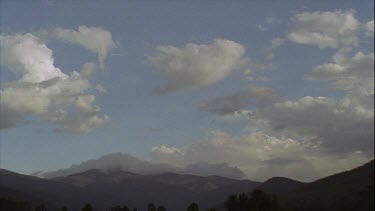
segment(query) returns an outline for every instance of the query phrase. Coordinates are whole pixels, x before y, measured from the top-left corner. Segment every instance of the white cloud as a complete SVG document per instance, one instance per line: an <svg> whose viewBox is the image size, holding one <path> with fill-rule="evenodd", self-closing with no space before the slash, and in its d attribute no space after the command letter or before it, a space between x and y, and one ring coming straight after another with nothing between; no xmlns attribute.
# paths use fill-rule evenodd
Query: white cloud
<svg viewBox="0 0 375 211"><path fill-rule="evenodd" d="M261 31L268 31L270 26L273 24L278 23L280 23L280 20L270 17L266 17L263 22L263 23L257 25L257 28Z"/></svg>
<svg viewBox="0 0 375 211"><path fill-rule="evenodd" d="M338 10L333 12L327 11L306 12L300 13L296 15L291 19L292 23L292 27L291 31L286 36L293 42L301 44L317 45L321 48L337 48L343 45L352 45L357 43L358 39L356 33L360 25L359 21L354 17L356 11L352 10L344 11Z"/></svg>
<svg viewBox="0 0 375 211"><path fill-rule="evenodd" d="M10 70L18 75L21 79L1 84L0 96L1 120L0 128L8 128L27 123L26 119L30 116L36 116L56 123L62 128L66 131L73 132L88 132L104 124L108 117L99 115L100 108L94 104L94 96L84 94L92 87L87 78L94 67L93 63L85 64L81 72L72 71L69 75L64 73L58 68L54 66L54 59L52 55L52 51L48 47L32 34L21 34L0 36L2 56L0 62ZM85 114L76 114L85 109Z"/></svg>
<svg viewBox="0 0 375 211"><path fill-rule="evenodd" d="M248 177L263 179L274 175L284 176L304 180L311 180L352 168L373 158L374 136L374 71L374 55L358 52L351 56L349 49L342 49L333 56L333 63L316 66L307 77L314 80L325 80L347 93L342 97L337 99L326 97L316 97L306 96L296 100L268 101L260 105L254 104L251 110L247 110L250 101L246 101L246 94L237 94L215 98L202 104L206 110L222 115L229 113L231 118L244 117L249 120L249 126L248 133L238 137L229 135L221 131L215 133L208 142L201 142L174 149L177 153L168 155L162 151L153 150L155 159L173 163L184 163L204 161L209 162L215 160L219 162L225 160L231 165L237 166L246 173ZM333 169L331 163L335 163Z"/></svg>
<svg viewBox="0 0 375 211"><path fill-rule="evenodd" d="M95 88L98 92L102 94L106 94L107 92L107 91L101 84L97 84L95 87Z"/></svg>
<svg viewBox="0 0 375 211"><path fill-rule="evenodd" d="M268 29L265 25L261 24L258 24L257 27L260 31L267 31Z"/></svg>
<svg viewBox="0 0 375 211"><path fill-rule="evenodd" d="M374 53L367 54L367 55L361 52L357 52L353 57L349 57L345 51L340 51L333 56L333 63L324 64L315 67L313 71L310 75L312 79L329 80L339 81L343 80L345 81L350 78L357 79L372 78L374 77L374 73L373 69L374 65ZM341 88L348 89L352 89L352 86L347 86L350 84L346 84ZM339 82L340 84L344 82Z"/></svg>
<svg viewBox="0 0 375 211"><path fill-rule="evenodd" d="M277 22L280 22L276 19L271 17L267 17L266 16L265 23L270 24Z"/></svg>
<svg viewBox="0 0 375 211"><path fill-rule="evenodd" d="M98 54L98 59L100 63L100 67L104 69L105 62L108 52L112 50L116 45L114 41L112 40L112 36L111 32L104 29L100 27L89 27L82 25L84 26L79 26L77 31L68 29L57 28L53 30L53 33L57 38L69 43L80 45L92 52Z"/></svg>
<svg viewBox="0 0 375 211"><path fill-rule="evenodd" d="M271 48L277 48L285 43L285 39L278 37L274 38L271 40Z"/></svg>
<svg viewBox="0 0 375 211"><path fill-rule="evenodd" d="M260 128L267 131L272 134L284 135L290 137L294 137L299 139L308 141L312 143L319 144L327 150L337 154L343 154L359 150L367 153L372 154L374 135L374 131L373 112L364 114L349 106L330 98L322 97L313 97L307 96L295 101L287 101L278 103L263 109L259 109L254 115L256 120L260 122Z"/></svg>
<svg viewBox="0 0 375 211"><path fill-rule="evenodd" d="M362 92L373 93L374 85L374 53L366 54L361 52L357 52L353 57L350 57L344 53L339 52L333 56L333 63L324 64L319 66L315 67L313 71L308 77L309 79L332 80L336 88L347 90L361 90Z"/></svg>
<svg viewBox="0 0 375 211"><path fill-rule="evenodd" d="M82 68L81 71L81 75L84 77L88 78L92 75L94 74L96 68L96 64L91 62L87 63L85 63Z"/></svg>
<svg viewBox="0 0 375 211"><path fill-rule="evenodd" d="M62 73L60 69L54 66L54 60L52 56L52 50L48 48L45 44L41 43L38 38L31 34L28 33L23 35L19 34L11 36L4 35L0 35L1 47L1 56L0 60L1 64L8 67L12 71L19 75L23 75L22 76L21 80L27 82L39 82L48 80L56 77L63 78L67 78L66 74Z"/></svg>
<svg viewBox="0 0 375 211"><path fill-rule="evenodd" d="M152 148L152 152L155 152L156 156L158 154L163 154L163 156L167 156L174 157L175 155L179 155L183 153L180 149L172 147L167 147L163 145L162 146L154 147Z"/></svg>
<svg viewBox="0 0 375 211"><path fill-rule="evenodd" d="M372 20L368 22L365 24L366 31L366 35L368 36L372 36L373 38L374 34L374 20Z"/></svg>
<svg viewBox="0 0 375 211"><path fill-rule="evenodd" d="M98 107L93 105L95 98L93 95L81 95L80 97L79 95L75 101L75 106L78 110L79 111L83 113L87 113L88 114L97 112L99 109Z"/></svg>
<svg viewBox="0 0 375 211"><path fill-rule="evenodd" d="M188 165L184 167L184 173L203 176L214 175L221 176L229 178L241 179L246 175L237 167L232 167L230 166L226 163L212 164L204 162L198 162L200 163L196 163Z"/></svg>
<svg viewBox="0 0 375 211"><path fill-rule="evenodd" d="M226 162L230 165L237 166L246 173L247 177L251 179L262 180L275 176L282 176L297 179L304 181L310 181L334 173L349 169L357 165L367 162L370 157L360 153L353 153L346 157L336 156L326 152L318 145L314 145L308 142L297 141L290 138L282 137L268 136L261 132L252 132L239 137L232 136L221 131L213 131L210 140L206 142L200 142L182 147L178 149L174 148L172 152L177 150L181 153L164 153L169 150L158 150L158 146L153 149L154 160L169 163L175 165L185 165L198 162ZM334 167L331 163L335 163Z"/></svg>
<svg viewBox="0 0 375 211"><path fill-rule="evenodd" d="M113 153L101 157L96 159L85 161L77 165L73 165L68 168L55 171L51 172L46 172L43 176L47 178L65 176L72 174L78 173L93 169L97 169L109 171L112 170L122 170L142 174L157 174L165 172L175 172L180 170L176 167L164 164L156 164L146 161L141 160L128 154L118 153Z"/></svg>
<svg viewBox="0 0 375 211"><path fill-rule="evenodd" d="M165 75L168 81L165 86L156 90L157 93L163 93L188 88L205 87L223 79L234 70L242 65L244 61L243 57L245 53L245 48L241 45L232 41L221 39L216 39L212 44L198 44L188 43L184 48L179 48L172 46L159 46L155 49L159 52L154 55L149 57L148 60L154 68Z"/></svg>
<svg viewBox="0 0 375 211"><path fill-rule="evenodd" d="M71 115L71 116L64 119L63 118L63 122L57 122L59 123L63 123L61 127L55 129L56 132L62 132L77 133L77 134L90 132L97 128L104 126L110 119L107 115L101 116L100 116L96 113L89 115L83 115L79 113L76 113L75 116Z"/></svg>
<svg viewBox="0 0 375 211"><path fill-rule="evenodd" d="M326 80L331 82L335 88L341 89L347 91L347 96L343 99L345 106L350 106L358 111L361 111L367 114L373 115L373 107L374 103L373 99L374 95L374 53L365 54L361 52L357 52L351 58L346 51L340 51L333 56L333 63L330 63L316 66L308 76L308 79L315 80Z"/></svg>

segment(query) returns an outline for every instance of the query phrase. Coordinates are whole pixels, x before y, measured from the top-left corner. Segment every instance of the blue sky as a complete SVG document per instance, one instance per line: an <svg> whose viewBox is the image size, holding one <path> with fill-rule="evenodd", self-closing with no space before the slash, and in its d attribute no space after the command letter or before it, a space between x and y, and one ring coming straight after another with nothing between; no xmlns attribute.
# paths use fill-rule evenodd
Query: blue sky
<svg viewBox="0 0 375 211"><path fill-rule="evenodd" d="M108 120L82 132L56 131L60 123L46 118L55 108L51 106L40 113L10 110L28 121L0 130L1 140L1 167L23 173L56 170L110 153L117 152L129 153L140 158L180 165L197 162L226 163L241 168L251 179L269 175L271 170L279 174L303 179L305 175L312 173L314 178L355 166L373 157L373 152L365 149L373 144L373 106L373 92L366 90L360 101L353 97L365 91L346 83L348 78L358 84L367 83L365 88L373 87L373 82L363 82L366 78L373 79L373 71L365 68L373 64L373 31L366 27L373 19L373 1L266 1L192 1L186 2L154 1L1 1L1 27L2 43L30 32L42 44L51 49L55 67L60 69L65 76L79 70L86 62L94 62L96 67L89 80L91 88L71 97L75 100L84 95L95 96L95 105L100 107L95 117L105 119L103 115L108 115ZM87 45L95 45L95 40L85 46L79 41L65 37L58 32L77 32L79 26L93 27L111 34L110 41L115 47L107 49L104 68L99 67L98 55L101 51L90 50ZM305 151L299 146L290 152L283 147L260 153L267 145L238 145L255 149L244 152L243 157L232 156L227 150L246 139L256 142L259 134L263 137L273 137L277 143L283 144L291 140L319 148L318 152ZM223 70L223 77L218 71L222 65L210 69L211 59L215 59L215 52L189 57L189 52L184 46L189 43L194 44L197 49L205 45L212 47L224 45L221 59L232 56L228 61L231 65ZM349 119L356 119L338 128L350 128L353 138L340 142L331 141L337 135L332 128L321 129L316 125L331 126ZM1 69L1 85L12 82L20 83L22 75L12 70L12 63L3 59ZM355 73L329 74L330 68L324 68L319 72L317 66L335 62L347 71L353 71L349 67L364 69ZM196 67L189 63L177 70L165 63L180 57L192 59L192 63L202 62L203 66ZM177 86L161 94L155 94L153 90L167 86L172 79L175 84L186 84L185 88ZM236 108L229 113L219 113L209 106L224 107L229 105ZM249 90L245 96L238 95L242 105L235 105L232 96L244 90ZM298 125L299 117L324 122ZM337 170L318 165L327 161L338 163ZM246 50L238 59L232 51L237 45ZM158 50L156 46L172 46L180 52ZM270 164L274 159L294 161L275 166ZM331 105L346 115L339 116L327 109ZM269 91L278 95L277 99L270 99L262 94ZM10 41L2 46L2 54L13 47ZM69 103L59 106L69 113L73 109ZM93 88L98 84L105 88L106 93L100 93ZM192 74L167 72L173 71L188 71L189 67L195 70ZM313 112L321 112L319 105L327 118L320 119ZM157 56L167 56L169 60L150 61ZM326 25L335 20L337 28L327 29ZM310 37L314 31L322 36L317 41ZM314 69L317 73L312 80L305 79ZM314 166L315 172L307 172L302 166ZM195 146L209 151L195 154ZM334 39L322 44L321 38L329 36ZM268 99L258 107L252 100L263 100ZM280 40L280 46L271 46L276 37ZM331 88L335 82L345 84L338 88ZM214 143L229 144L220 149ZM296 108L302 103L312 103L301 108ZM5 97L7 91L5 86L1 88ZM216 154L210 155L212 145ZM200 82L217 78L214 82ZM8 99L2 96L2 101L6 104ZM294 102L296 110L289 110ZM290 116L279 114L290 111ZM246 162L257 166L252 169ZM293 39L293 32L300 37ZM356 110L367 114L352 113ZM342 58L335 61L333 55ZM321 156L328 160L316 160ZM290 173L277 170L288 169ZM208 68L205 73L200 67ZM360 145L355 139L363 140ZM274 143L267 139L265 143ZM11 112L6 109L1 113ZM220 100L209 103L216 98ZM309 108L317 110L302 110Z"/></svg>

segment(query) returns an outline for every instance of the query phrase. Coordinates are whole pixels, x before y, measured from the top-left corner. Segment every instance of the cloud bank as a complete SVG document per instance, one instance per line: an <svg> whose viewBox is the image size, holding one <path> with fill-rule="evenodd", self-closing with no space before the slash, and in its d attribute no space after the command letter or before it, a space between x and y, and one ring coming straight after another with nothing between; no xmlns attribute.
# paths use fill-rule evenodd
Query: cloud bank
<svg viewBox="0 0 375 211"><path fill-rule="evenodd" d="M233 136L221 131L212 131L210 135L209 141L203 141L177 148L168 149L166 146L155 147L152 149L154 161L164 162L176 165L187 165L198 162L226 162L233 166L237 166L245 173L247 178L254 180L262 181L275 176L280 176L292 178L304 181L310 181L335 173L352 168L352 167L368 161L370 157L360 152L355 152L351 153L346 156L338 156L328 152L313 143L306 141L296 140L283 136L271 136L259 131L252 131L240 136Z"/></svg>
<svg viewBox="0 0 375 211"><path fill-rule="evenodd" d="M265 88L243 91L226 96L214 98L202 104L200 108L218 115L241 114L245 115L250 122L246 131L243 135L236 136L228 134L220 130L212 131L208 141L203 141L177 148L164 146L157 146L152 149L154 160L179 165L205 161L210 162L227 162L231 165L239 167L249 178L260 180L274 176L282 176L310 182L315 179L352 168L373 158L374 136L374 93L373 89L374 85L374 58L373 54L356 53L352 56L346 51L341 50L332 58L333 62L316 66L306 77L310 80L320 80L325 81L331 86L346 93L340 98L306 96L293 100L287 100L280 98L273 98L275 92ZM256 101L260 99L267 99L258 105ZM244 110L250 106L252 110Z"/></svg>
<svg viewBox="0 0 375 211"><path fill-rule="evenodd" d="M155 92L160 94L189 88L196 88L208 86L216 82L221 80L243 64L244 60L245 48L241 45L233 41L222 39L216 39L213 43L207 44L199 44L189 43L182 48L178 48L173 46L160 46L156 47L156 54L147 58L152 67L154 68L165 76L167 80L167 84L163 87L156 89Z"/></svg>
<svg viewBox="0 0 375 211"><path fill-rule="evenodd" d="M86 133L104 125L109 120L108 116L100 114L100 107L95 104L95 96L89 93L92 86L89 81L89 77L95 69L95 63L87 63L83 66L81 71L71 71L68 75L54 65L53 51L46 46L42 41L32 34L26 33L27 34L4 35L0 35L1 57L0 64L4 66L20 78L17 80L1 84L0 96L1 98L0 104L1 114L0 129L13 127L25 124L31 121L29 117L38 117L55 123L59 126L54 130L75 133Z"/></svg>
<svg viewBox="0 0 375 211"><path fill-rule="evenodd" d="M291 19L291 28L286 37L289 41L299 44L317 46L321 48L336 48L340 49L332 56L332 61L313 67L304 79L320 81L331 89L339 90L341 94L335 97L313 96L304 96L294 99L288 99L277 97L272 89L264 88L252 88L244 90L225 96L216 97L200 104L199 109L221 116L247 117L248 125L242 135L232 135L220 130L211 131L208 135L208 141L200 141L180 147L166 146L155 146L152 150L154 160L177 165L186 165L199 162L226 162L230 165L239 167L251 179L262 180L274 176L282 176L305 181L310 181L352 168L374 158L374 54L361 51L355 51L349 47L357 46L361 38L367 38L373 36L373 20L363 24L356 19L354 10L341 11L341 10L324 12L320 11L299 13ZM276 48L280 45L285 45L283 37L272 40L272 46ZM364 37L359 36L363 33Z"/></svg>

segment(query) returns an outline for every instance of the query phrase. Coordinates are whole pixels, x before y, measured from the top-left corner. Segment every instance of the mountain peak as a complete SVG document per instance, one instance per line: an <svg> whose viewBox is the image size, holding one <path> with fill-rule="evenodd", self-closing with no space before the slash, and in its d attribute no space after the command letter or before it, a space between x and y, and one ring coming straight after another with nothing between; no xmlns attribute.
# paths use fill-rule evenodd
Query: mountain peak
<svg viewBox="0 0 375 211"><path fill-rule="evenodd" d="M256 188L269 193L277 194L281 194L289 192L297 189L303 186L305 183L294 180L289 178L283 177L272 177L263 183L259 186Z"/></svg>
<svg viewBox="0 0 375 211"><path fill-rule="evenodd" d="M146 160L143 160L128 154L122 153L110 153L99 158L85 161L77 165L73 165L68 168L50 172L43 173L44 178L54 178L71 175L93 169L99 169L108 172L121 170L143 175L156 175L166 173L188 174L201 176L216 175L232 178L243 178L245 175L239 168L230 166L224 163L195 163L187 165L183 167L179 167L165 163L158 163Z"/></svg>

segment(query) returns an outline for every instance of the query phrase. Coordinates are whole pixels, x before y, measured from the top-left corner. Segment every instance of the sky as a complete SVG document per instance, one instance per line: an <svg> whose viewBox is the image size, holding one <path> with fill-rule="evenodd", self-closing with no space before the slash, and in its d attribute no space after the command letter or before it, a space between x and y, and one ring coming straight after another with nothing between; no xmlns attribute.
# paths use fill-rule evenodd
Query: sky
<svg viewBox="0 0 375 211"><path fill-rule="evenodd" d="M183 167L200 163L229 166L242 171L247 179L264 180L274 176L282 176L309 181L360 165L374 158L374 26L373 1L162 1L55 1L51 0L29 1L1 0L0 48L1 81L0 102L0 167L29 175L38 171L54 171L109 154L124 153L145 161Z"/></svg>

